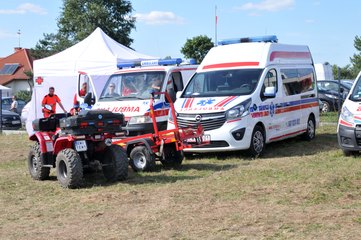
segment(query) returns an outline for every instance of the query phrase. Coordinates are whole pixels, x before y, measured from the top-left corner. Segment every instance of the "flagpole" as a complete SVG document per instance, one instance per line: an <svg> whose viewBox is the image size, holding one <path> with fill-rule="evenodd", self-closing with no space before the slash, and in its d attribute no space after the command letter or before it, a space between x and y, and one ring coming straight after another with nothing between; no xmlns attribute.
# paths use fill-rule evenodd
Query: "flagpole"
<svg viewBox="0 0 361 240"><path fill-rule="evenodd" d="M217 9L217 4L215 7L215 41L214 45L217 46L217 26L218 22Z"/></svg>

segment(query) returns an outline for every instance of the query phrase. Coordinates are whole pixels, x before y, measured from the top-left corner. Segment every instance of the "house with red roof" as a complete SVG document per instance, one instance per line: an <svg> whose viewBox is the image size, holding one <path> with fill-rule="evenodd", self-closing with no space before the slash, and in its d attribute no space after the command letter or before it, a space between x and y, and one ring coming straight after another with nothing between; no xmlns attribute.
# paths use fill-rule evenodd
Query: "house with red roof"
<svg viewBox="0 0 361 240"><path fill-rule="evenodd" d="M33 72L33 59L30 55L29 49L21 48L16 46L14 53L6 57L0 58L0 84L11 89L10 95L13 95L22 90L30 91L32 87L32 80L24 73L28 71Z"/></svg>

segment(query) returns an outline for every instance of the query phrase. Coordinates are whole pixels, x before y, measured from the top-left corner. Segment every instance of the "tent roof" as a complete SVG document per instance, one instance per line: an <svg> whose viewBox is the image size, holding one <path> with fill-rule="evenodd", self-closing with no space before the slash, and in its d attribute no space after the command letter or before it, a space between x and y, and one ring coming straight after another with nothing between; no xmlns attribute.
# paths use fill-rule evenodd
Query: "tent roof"
<svg viewBox="0 0 361 240"><path fill-rule="evenodd" d="M34 61L34 76L49 75L47 76L56 75L73 75L80 71L99 72L102 73L115 71L117 63L127 61L151 59L157 59L155 57L142 54L122 45L111 38L107 35L98 27L95 31L82 41L61 52L46 58Z"/></svg>

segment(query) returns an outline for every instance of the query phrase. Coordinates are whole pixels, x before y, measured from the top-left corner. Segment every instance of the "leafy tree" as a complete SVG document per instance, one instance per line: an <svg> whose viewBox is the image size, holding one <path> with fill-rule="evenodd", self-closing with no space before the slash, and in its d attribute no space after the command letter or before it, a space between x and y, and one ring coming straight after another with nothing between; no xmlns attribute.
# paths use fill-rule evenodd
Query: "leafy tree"
<svg viewBox="0 0 361 240"><path fill-rule="evenodd" d="M17 99L21 99L25 101L25 102L29 102L31 99L31 93L30 91L20 90L22 91L18 91L16 94Z"/></svg>
<svg viewBox="0 0 361 240"><path fill-rule="evenodd" d="M350 64L349 64L344 67L341 67L337 66L336 64L332 66L333 74L334 78L337 79L338 79L338 69L340 68L340 79L354 79L355 77L352 69Z"/></svg>
<svg viewBox="0 0 361 240"><path fill-rule="evenodd" d="M208 52L214 45L211 40L211 38L210 38L205 35L201 35L199 36L194 37L191 39L187 39L187 40L185 44L181 49L181 53L187 58L192 58L196 59L197 63L200 63Z"/></svg>
<svg viewBox="0 0 361 240"><path fill-rule="evenodd" d="M350 60L352 64L352 69L353 73L355 76L356 77L358 73L361 69L361 37L357 36L356 36L354 40L354 46L358 52L359 53L355 53L350 59Z"/></svg>
<svg viewBox="0 0 361 240"><path fill-rule="evenodd" d="M104 32L116 41L126 46L130 46L133 41L129 36L132 29L135 28L135 18L131 16L133 10L131 2L126 0L63 0L63 5L57 25L58 25L58 33L44 34L44 38L40 40L32 50L31 52L36 59L46 57L61 51L79 42L85 38L90 34L99 26Z"/></svg>

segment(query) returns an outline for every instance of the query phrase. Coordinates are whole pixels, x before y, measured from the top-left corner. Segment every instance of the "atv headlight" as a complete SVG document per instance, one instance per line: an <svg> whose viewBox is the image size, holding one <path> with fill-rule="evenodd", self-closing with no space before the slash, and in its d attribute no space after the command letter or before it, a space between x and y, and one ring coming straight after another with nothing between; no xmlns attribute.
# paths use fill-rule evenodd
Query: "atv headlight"
<svg viewBox="0 0 361 240"><path fill-rule="evenodd" d="M247 100L241 103L230 109L226 112L226 116L228 120L242 117L247 116L249 113L249 108L251 104L251 99L247 99Z"/></svg>
<svg viewBox="0 0 361 240"><path fill-rule="evenodd" d="M133 116L135 117L131 117L128 123L129 124L139 124L148 123L152 123L152 121L151 117L147 116Z"/></svg>
<svg viewBox="0 0 361 240"><path fill-rule="evenodd" d="M348 122L353 123L353 115L348 109L346 106L343 106L342 108L340 117L344 120Z"/></svg>
<svg viewBox="0 0 361 240"><path fill-rule="evenodd" d="M330 94L325 94L325 96L327 96L329 98L334 99L338 99L338 97L334 95Z"/></svg>

